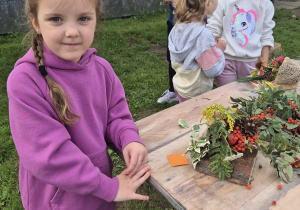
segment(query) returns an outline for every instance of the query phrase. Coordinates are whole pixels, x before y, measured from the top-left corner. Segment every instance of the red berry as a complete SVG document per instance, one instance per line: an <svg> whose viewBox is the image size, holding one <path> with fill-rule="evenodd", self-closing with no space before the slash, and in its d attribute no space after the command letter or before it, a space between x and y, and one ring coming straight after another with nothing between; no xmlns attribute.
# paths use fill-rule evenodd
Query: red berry
<svg viewBox="0 0 300 210"><path fill-rule="evenodd" d="M233 132L230 133L232 140L228 137L227 138L228 143L231 145L232 145L236 144L237 140L234 139L236 138Z"/></svg>
<svg viewBox="0 0 300 210"><path fill-rule="evenodd" d="M276 201L272 201L272 205L276 205Z"/></svg>
<svg viewBox="0 0 300 210"><path fill-rule="evenodd" d="M278 185L278 189L282 189L282 185Z"/></svg>
<svg viewBox="0 0 300 210"><path fill-rule="evenodd" d="M247 189L251 190L250 189L252 188L251 185L247 185Z"/></svg>

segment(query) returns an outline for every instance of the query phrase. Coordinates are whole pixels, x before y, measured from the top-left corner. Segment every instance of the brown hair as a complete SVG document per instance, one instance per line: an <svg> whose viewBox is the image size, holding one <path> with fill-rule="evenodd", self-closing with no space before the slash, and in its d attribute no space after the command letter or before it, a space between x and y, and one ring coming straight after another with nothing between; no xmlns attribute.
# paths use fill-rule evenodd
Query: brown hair
<svg viewBox="0 0 300 210"><path fill-rule="evenodd" d="M70 125L75 124L80 117L73 112L70 107L67 97L67 95L61 86L57 83L48 75L46 75L45 78L47 82L50 91L50 95L54 106L55 106L56 112L60 119L63 124ZM38 6L39 0L25 0L25 12L28 18L28 22L31 26L32 29L30 33L32 34L32 47L36 61L39 66L44 66L43 47L43 39L42 35L37 33L34 29L32 23L32 17L38 22ZM96 14L98 20L102 12L102 0L93 0L95 2Z"/></svg>
<svg viewBox="0 0 300 210"><path fill-rule="evenodd" d="M194 17L202 21L205 11L205 1L207 0L176 0L175 4L174 5L174 15L175 21L176 23L191 22L191 19Z"/></svg>

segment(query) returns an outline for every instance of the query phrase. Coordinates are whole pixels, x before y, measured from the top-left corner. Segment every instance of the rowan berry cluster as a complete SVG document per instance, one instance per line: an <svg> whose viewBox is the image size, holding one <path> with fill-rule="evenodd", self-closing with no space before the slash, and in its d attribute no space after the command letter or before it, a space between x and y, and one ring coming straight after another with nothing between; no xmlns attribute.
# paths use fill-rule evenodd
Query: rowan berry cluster
<svg viewBox="0 0 300 210"><path fill-rule="evenodd" d="M291 164L292 166L296 168L300 168L300 159L296 157L295 159L294 157L294 160Z"/></svg>
<svg viewBox="0 0 300 210"><path fill-rule="evenodd" d="M254 142L257 142L258 135L257 134L253 136L247 136L244 134L242 132L239 127L240 126L236 126L231 134L232 140L233 140L232 142L229 138L227 139L233 150L241 152L245 152L245 150L247 149L247 145L249 147L252 147ZM245 141L248 140L248 142Z"/></svg>
<svg viewBox="0 0 300 210"><path fill-rule="evenodd" d="M299 110L299 108L293 103L289 101L287 103L292 107L296 109L298 112Z"/></svg>
<svg viewBox="0 0 300 210"><path fill-rule="evenodd" d="M269 108L265 110L266 111L261 113L257 115L254 115L253 118L256 119L260 119L264 121L268 121L267 120L266 116L268 116L272 118L274 118L274 110L270 108Z"/></svg>

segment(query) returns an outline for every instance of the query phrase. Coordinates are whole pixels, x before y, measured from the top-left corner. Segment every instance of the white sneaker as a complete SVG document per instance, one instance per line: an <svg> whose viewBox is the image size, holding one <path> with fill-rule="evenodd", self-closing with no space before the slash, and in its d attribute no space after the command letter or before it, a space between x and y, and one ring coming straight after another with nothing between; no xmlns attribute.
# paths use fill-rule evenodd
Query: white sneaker
<svg viewBox="0 0 300 210"><path fill-rule="evenodd" d="M172 92L168 90L167 89L157 101L157 103L166 103L166 102L170 103L176 101L178 101L178 98L176 93L174 92Z"/></svg>

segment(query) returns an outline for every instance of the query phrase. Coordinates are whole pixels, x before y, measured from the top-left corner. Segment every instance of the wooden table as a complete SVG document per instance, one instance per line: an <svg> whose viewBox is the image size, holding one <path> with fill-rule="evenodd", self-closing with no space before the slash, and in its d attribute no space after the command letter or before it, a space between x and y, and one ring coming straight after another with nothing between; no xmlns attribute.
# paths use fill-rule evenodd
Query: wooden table
<svg viewBox="0 0 300 210"><path fill-rule="evenodd" d="M220 210L231 209L253 209L257 210L262 209L300 209L300 200L298 196L300 193L300 178L295 172L293 182L286 184L277 177L276 169L270 163L270 159L263 156L261 152L258 153L253 172L252 190L249 190L244 186L225 181L220 181L216 178L194 170L188 154L186 154L190 164L182 166L171 167L167 158L168 154L185 153L189 143L191 130L182 128L178 124L178 119L184 119L191 126L200 122L202 110L214 103L227 106L231 103L230 96L247 98L250 92L244 89L252 89L255 87L249 83L240 83L234 82L206 93L180 104L174 106L141 120L136 123L140 131L140 136L148 150L149 165L152 167L149 181L159 192L163 194L172 205L177 209L216 209ZM284 187L280 190L276 188L280 183ZM277 206L272 206L273 199L277 202ZM260 170L259 164L263 166Z"/></svg>

